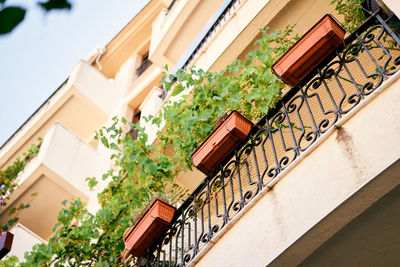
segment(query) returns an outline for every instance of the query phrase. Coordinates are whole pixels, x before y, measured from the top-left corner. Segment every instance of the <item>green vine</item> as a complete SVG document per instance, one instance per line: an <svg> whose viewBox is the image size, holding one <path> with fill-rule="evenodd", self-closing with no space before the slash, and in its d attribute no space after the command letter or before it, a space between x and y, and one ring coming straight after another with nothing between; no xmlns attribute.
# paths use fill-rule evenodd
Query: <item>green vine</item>
<svg viewBox="0 0 400 267"><path fill-rule="evenodd" d="M353 31L364 22L366 18L361 7L361 4L365 1L363 0L332 0L330 4L335 6L335 10L339 13L338 14L343 16L343 20L342 25L346 30L347 32L351 32Z"/></svg>
<svg viewBox="0 0 400 267"><path fill-rule="evenodd" d="M220 72L207 72L193 68L186 71L179 71L176 76L177 80L173 94L178 94L184 89L191 88L193 92L189 95L180 94L181 100L167 103L159 117L150 118L154 124L160 124L163 119L166 123L165 133L158 133L161 143L156 146L147 144L147 136L143 129L136 124L130 124L131 128L138 131L138 138L134 140L128 135L124 135L120 125L128 123L125 119L119 120L114 117L112 126L100 128L95 137L105 146L113 151L112 159L114 167L104 174L102 179L109 181L108 185L98 196L101 207L96 214L91 214L80 200L64 201L64 207L58 215L58 222L54 228L54 234L47 245L43 244L35 245L32 251L25 253L25 262L20 262L19 266L63 266L67 264L74 266L102 266L106 263L117 265L130 264L122 262L120 256L124 248L122 237L125 230L135 222L133 218L138 215L154 196L167 195L173 201L183 201L187 196L187 192L173 182L178 173L191 167L188 154L198 139L209 131L218 116L231 109L238 109L251 119L256 121L263 114L267 113L280 97L284 85L270 70L271 64L291 45L290 36L292 29L288 28L283 32L268 33L263 30L263 38L257 42L258 48L249 54L245 62L236 60L224 70ZM95 177L86 178L90 187L93 188L99 183ZM170 156L164 153L169 147L173 148L174 154ZM241 101L243 94L247 102ZM254 112L255 107L259 112Z"/></svg>
<svg viewBox="0 0 400 267"><path fill-rule="evenodd" d="M20 173L24 170L25 166L38 154L42 139L38 138L39 144L32 144L28 151L23 153L23 159L18 158L10 165L4 170L0 171L0 207L6 207L11 194L18 186L16 179ZM22 203L16 207L10 209L8 214L11 218L9 220L6 224L0 226L2 231L6 231L10 229L18 220L17 216L20 211L31 206L28 204L24 204ZM33 197L37 195L34 193Z"/></svg>
<svg viewBox="0 0 400 267"><path fill-rule="evenodd" d="M157 134L159 142L156 146L148 144L148 136L139 125L130 123L123 119L114 118L111 126L101 128L96 134L96 138L105 146L112 150L113 168L103 175L102 179L108 181L108 185L98 196L101 207L96 214L91 214L80 200L63 201L64 207L58 215L58 222L53 229L54 234L47 244L39 244L34 246L31 252L25 253L25 262L20 262L18 266L123 266L132 264L132 260L124 263L120 258L124 248L122 238L124 231L135 222L135 218L154 196L167 195L174 201L182 201L187 196L187 192L174 183L179 172L191 169L190 153L197 142L210 131L219 116L230 110L238 110L252 121L256 121L273 108L281 96L285 85L271 70L272 65L298 38L293 36L291 27L287 27L283 32L278 31L269 34L262 29L262 38L256 42L257 48L248 55L244 62L236 60L220 72L209 72L194 68L179 71L174 75L169 76L165 75L161 82L167 87L178 100L166 102L159 116L146 118L159 127L165 121L165 129ZM122 131L121 124L128 124L133 129L138 131L138 137L134 140ZM97 187L98 181L94 176L86 179L91 189ZM16 265L16 258L9 258L9 262ZM168 155L166 151L174 151ZM0 263L4 267L6 263Z"/></svg>
<svg viewBox="0 0 400 267"><path fill-rule="evenodd" d="M200 139L210 131L219 116L230 110L237 110L254 122L273 108L281 97L283 89L286 85L272 72L271 66L294 42L297 38L291 38L292 29L288 26L283 32L279 31L269 34L262 29L263 38L256 42L257 48L249 53L245 61L235 60L223 70L219 72L207 72L193 68L187 71L181 70L175 75L171 75L167 80L164 76L162 82L166 84L167 90L174 86L172 94L182 97L179 101L167 102L160 116L152 121L159 125L163 119L166 123L165 128L166 134L158 136L164 146L172 145L175 152L174 163L184 169L191 168L191 161L189 156L195 145ZM188 95L181 93L183 90L192 92Z"/></svg>

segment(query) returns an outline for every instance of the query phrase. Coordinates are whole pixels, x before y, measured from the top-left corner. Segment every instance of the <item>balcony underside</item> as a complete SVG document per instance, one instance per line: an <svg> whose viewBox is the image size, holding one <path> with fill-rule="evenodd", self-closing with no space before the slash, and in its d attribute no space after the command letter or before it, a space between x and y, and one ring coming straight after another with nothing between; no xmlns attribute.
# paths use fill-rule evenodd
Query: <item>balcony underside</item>
<svg viewBox="0 0 400 267"><path fill-rule="evenodd" d="M327 267L332 266L400 266L400 233L399 229L400 217L400 186L398 186L374 204L338 232L330 239L310 255L300 266L323 266ZM397 164L386 171L391 172L399 179L400 173L399 161ZM282 262L279 261L286 256L280 255L270 266L282 266ZM302 239L296 242L296 246L301 245Z"/></svg>
<svg viewBox="0 0 400 267"><path fill-rule="evenodd" d="M57 216L62 207L62 201L79 197L86 202L88 198L83 193L75 194L70 191L67 184L61 182L62 178L55 178L59 176L44 166L40 166L31 176L29 181L26 181L29 185L26 189L24 185L18 190L24 192L15 192L21 194L9 207L2 212L0 219L0 221L3 225L9 218L7 215L11 208L16 207L22 203L31 205L30 207L21 211L18 215L19 220L18 222L28 227L32 231L43 239L48 240L51 236L53 234L52 229L57 222ZM37 196L33 196L33 194L37 194Z"/></svg>

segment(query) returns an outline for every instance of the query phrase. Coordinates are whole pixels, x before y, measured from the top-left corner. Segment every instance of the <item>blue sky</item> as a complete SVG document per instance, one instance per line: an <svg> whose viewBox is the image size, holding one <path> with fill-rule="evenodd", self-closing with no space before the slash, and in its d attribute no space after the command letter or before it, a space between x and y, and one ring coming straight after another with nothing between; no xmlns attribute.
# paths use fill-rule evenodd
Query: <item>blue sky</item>
<svg viewBox="0 0 400 267"><path fill-rule="evenodd" d="M4 143L23 123L59 86L70 74L73 66L81 59L85 58L99 45L105 45L144 7L148 0L71 0L73 7L70 11L53 11L46 13L37 6L37 0L28 0L22 1L6 0L7 5L19 5L27 8L27 13L24 21L11 33L7 35L0 35L0 49L1 53L0 68L0 146Z"/></svg>

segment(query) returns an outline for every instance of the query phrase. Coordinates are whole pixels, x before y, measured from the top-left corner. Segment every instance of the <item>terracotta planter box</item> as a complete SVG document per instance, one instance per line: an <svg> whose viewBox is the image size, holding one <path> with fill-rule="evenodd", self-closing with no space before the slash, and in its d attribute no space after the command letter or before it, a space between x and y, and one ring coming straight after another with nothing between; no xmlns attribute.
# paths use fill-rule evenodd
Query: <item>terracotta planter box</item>
<svg viewBox="0 0 400 267"><path fill-rule="evenodd" d="M247 119L237 111L232 111L227 117L218 124L215 129L208 137L195 151L192 155L193 164L201 171L207 175L216 169L226 158L228 156L245 140L253 126L252 122Z"/></svg>
<svg viewBox="0 0 400 267"><path fill-rule="evenodd" d="M149 208L146 211L139 219L135 225L129 228L124 234L123 238L125 245L125 251L127 251L131 254L136 257L144 257L147 251L154 243L167 229L173 218L176 208L170 205L159 199L156 199L151 203ZM122 256L126 258L126 255ZM125 252L125 254L129 254Z"/></svg>
<svg viewBox="0 0 400 267"><path fill-rule="evenodd" d="M331 15L327 14L316 24L301 38L272 66L272 70L286 83L291 86L295 86L308 74L324 59L342 43L344 39L345 31Z"/></svg>
<svg viewBox="0 0 400 267"><path fill-rule="evenodd" d="M0 259L1 259L8 254L11 249L14 235L12 233L8 232L3 232L1 233L0 234Z"/></svg>

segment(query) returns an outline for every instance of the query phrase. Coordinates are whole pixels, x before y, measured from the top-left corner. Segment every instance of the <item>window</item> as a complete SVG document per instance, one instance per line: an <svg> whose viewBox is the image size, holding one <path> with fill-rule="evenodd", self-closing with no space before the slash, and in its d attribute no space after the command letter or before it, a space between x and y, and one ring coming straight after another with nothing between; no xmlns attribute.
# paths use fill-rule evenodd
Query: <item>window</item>
<svg viewBox="0 0 400 267"><path fill-rule="evenodd" d="M137 75L140 76L146 69L152 65L152 63L149 59L149 54L147 51L144 55L143 53L141 65L137 68Z"/></svg>

